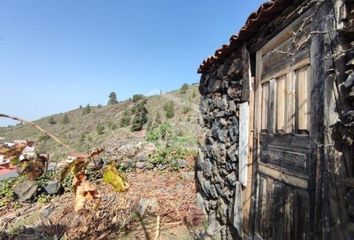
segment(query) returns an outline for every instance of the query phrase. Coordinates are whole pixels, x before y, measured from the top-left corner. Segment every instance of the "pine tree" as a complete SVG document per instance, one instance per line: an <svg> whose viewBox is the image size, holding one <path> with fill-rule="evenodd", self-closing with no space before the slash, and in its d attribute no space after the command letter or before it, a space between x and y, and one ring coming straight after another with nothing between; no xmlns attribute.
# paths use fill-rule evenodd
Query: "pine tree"
<svg viewBox="0 0 354 240"><path fill-rule="evenodd" d="M109 98L108 105L113 105L118 103L117 96L115 92L111 92L109 95Z"/></svg>
<svg viewBox="0 0 354 240"><path fill-rule="evenodd" d="M67 114L65 114L62 121L63 124L68 124L69 122L69 118Z"/></svg>

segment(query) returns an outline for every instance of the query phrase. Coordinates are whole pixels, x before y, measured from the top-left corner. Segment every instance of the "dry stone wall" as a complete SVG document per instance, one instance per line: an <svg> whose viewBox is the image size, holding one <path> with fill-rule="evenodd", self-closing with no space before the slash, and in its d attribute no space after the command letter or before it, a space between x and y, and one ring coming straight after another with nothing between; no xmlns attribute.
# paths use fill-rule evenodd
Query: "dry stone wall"
<svg viewBox="0 0 354 240"><path fill-rule="evenodd" d="M237 215L242 217L242 214L236 214L239 210L236 198L238 197L234 189L239 189L238 174L239 120L239 104L241 103L242 81L242 65L239 53L234 53L222 62L218 63L211 67L209 71L201 76L200 87L200 92L202 96L200 107L202 117L201 124L204 130L204 138L201 147L200 155L197 164L198 204L204 209L208 216L208 227L205 235L215 239L238 239L241 228L242 221L239 221Z"/></svg>

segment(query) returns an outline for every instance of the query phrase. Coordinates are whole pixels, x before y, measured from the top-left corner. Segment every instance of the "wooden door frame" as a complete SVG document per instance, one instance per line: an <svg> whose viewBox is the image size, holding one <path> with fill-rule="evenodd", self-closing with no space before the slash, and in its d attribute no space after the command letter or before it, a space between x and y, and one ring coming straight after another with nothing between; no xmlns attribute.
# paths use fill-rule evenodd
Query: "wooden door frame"
<svg viewBox="0 0 354 240"><path fill-rule="evenodd" d="M260 148L259 141L259 137L261 126L261 112L260 112L262 97L261 99L262 67L262 53L270 50L274 46L280 43L291 36L292 33L299 27L303 20L311 14L311 10L308 10L276 35L262 47L256 51L255 72L255 78L249 84L250 93L249 97L250 107L250 116L249 139L250 153L249 166L252 166L249 176L251 176L252 185L252 190L249 191L251 209L249 210L250 218L249 227L250 239L263 239L256 235L257 224L255 217L257 216L259 195L259 179L258 175L259 171ZM297 178L291 179L291 181L297 181L297 185L303 188L310 188L313 181L310 177L306 180L302 180ZM311 58L297 64L294 69L307 64L312 64L312 59ZM312 165L314 160L309 159L309 164ZM311 194L309 194L310 203L312 198ZM280 178L281 176L276 177Z"/></svg>

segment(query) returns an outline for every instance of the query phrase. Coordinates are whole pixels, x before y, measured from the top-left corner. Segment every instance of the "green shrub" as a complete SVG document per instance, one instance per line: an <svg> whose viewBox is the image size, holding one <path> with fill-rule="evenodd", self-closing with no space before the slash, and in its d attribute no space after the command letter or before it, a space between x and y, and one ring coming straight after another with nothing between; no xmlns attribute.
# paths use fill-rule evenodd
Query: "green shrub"
<svg viewBox="0 0 354 240"><path fill-rule="evenodd" d="M135 115L132 121L131 126L131 131L133 131L133 132L142 130L142 129L144 125L144 117L143 119L142 115Z"/></svg>
<svg viewBox="0 0 354 240"><path fill-rule="evenodd" d="M186 114L190 112L191 108L188 106L184 106L183 109L183 113Z"/></svg>
<svg viewBox="0 0 354 240"><path fill-rule="evenodd" d="M192 98L195 98L197 95L197 93L195 89L194 89L192 93Z"/></svg>
<svg viewBox="0 0 354 240"><path fill-rule="evenodd" d="M181 94L186 94L187 90L189 89L189 85L185 83L186 84L183 84L180 90Z"/></svg>
<svg viewBox="0 0 354 240"><path fill-rule="evenodd" d="M90 103L89 105L88 103L84 109L83 108L82 115L84 115L89 114L91 111Z"/></svg>
<svg viewBox="0 0 354 240"><path fill-rule="evenodd" d="M131 116L124 116L120 121L120 127L125 127L130 126L131 120Z"/></svg>
<svg viewBox="0 0 354 240"><path fill-rule="evenodd" d="M164 107L166 118L170 118L169 119L174 117L175 112L174 107L174 102L172 101L167 102L164 106Z"/></svg>
<svg viewBox="0 0 354 240"><path fill-rule="evenodd" d="M50 117L49 122L48 120L49 124L53 125L57 123L56 122L54 118L55 117Z"/></svg>
<svg viewBox="0 0 354 240"><path fill-rule="evenodd" d="M144 98L145 97L141 94L135 94L135 96L134 94L132 98L133 102L136 102Z"/></svg>
<svg viewBox="0 0 354 240"><path fill-rule="evenodd" d="M69 118L67 114L65 114L62 121L63 124L68 124L69 122Z"/></svg>
<svg viewBox="0 0 354 240"><path fill-rule="evenodd" d="M161 114L158 112L157 111L155 118L152 128L155 128L159 127L159 126L162 122L161 118Z"/></svg>
<svg viewBox="0 0 354 240"><path fill-rule="evenodd" d="M178 170L179 168L176 163L176 159L186 159L190 156L194 156L197 154L196 153L183 147L178 146L174 145L170 146L171 145L159 145L156 152L149 158L149 162L155 166L159 166L157 165L162 164L168 165L172 170Z"/></svg>
<svg viewBox="0 0 354 240"><path fill-rule="evenodd" d="M105 129L103 124L102 124L99 122L96 127L96 131L98 135L103 135L104 133L104 129Z"/></svg>
<svg viewBox="0 0 354 240"><path fill-rule="evenodd" d="M146 140L149 141L154 142L160 140L172 140L175 138L175 134L172 127L169 123L165 122L158 127L154 128L148 132L146 136Z"/></svg>
<svg viewBox="0 0 354 240"><path fill-rule="evenodd" d="M146 126L147 131L150 131L152 128L153 121L151 120L149 120L147 124L147 128Z"/></svg>
<svg viewBox="0 0 354 240"><path fill-rule="evenodd" d="M80 136L80 140L79 138L80 143L83 143L84 142L86 137L85 133L82 133Z"/></svg>

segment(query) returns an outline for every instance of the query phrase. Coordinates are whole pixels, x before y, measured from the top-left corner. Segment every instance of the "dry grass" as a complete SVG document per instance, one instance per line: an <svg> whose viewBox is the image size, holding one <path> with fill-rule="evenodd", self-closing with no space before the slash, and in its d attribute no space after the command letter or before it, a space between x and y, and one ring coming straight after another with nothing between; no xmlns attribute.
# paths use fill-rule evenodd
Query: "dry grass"
<svg viewBox="0 0 354 240"><path fill-rule="evenodd" d="M160 239L177 239L182 233L188 239L193 239L187 228L201 219L200 211L196 208L195 199L195 184L193 179L183 179L181 172L167 172L151 171L143 173L135 172L126 175L130 186L129 191L122 193L114 192L110 186L101 184L99 188L102 198L99 206L93 206L77 214L73 212L74 198L73 193L67 193L62 196L54 198L50 203L43 207L39 205L29 206L8 213L0 217L0 231L7 232L6 236L10 239L50 239L63 237L70 239L153 239L158 229ZM136 212L138 200L142 198L155 198L160 206L156 212L141 216ZM157 229L157 215L160 218ZM46 211L51 214L43 216ZM30 224L28 219L32 220Z"/></svg>

